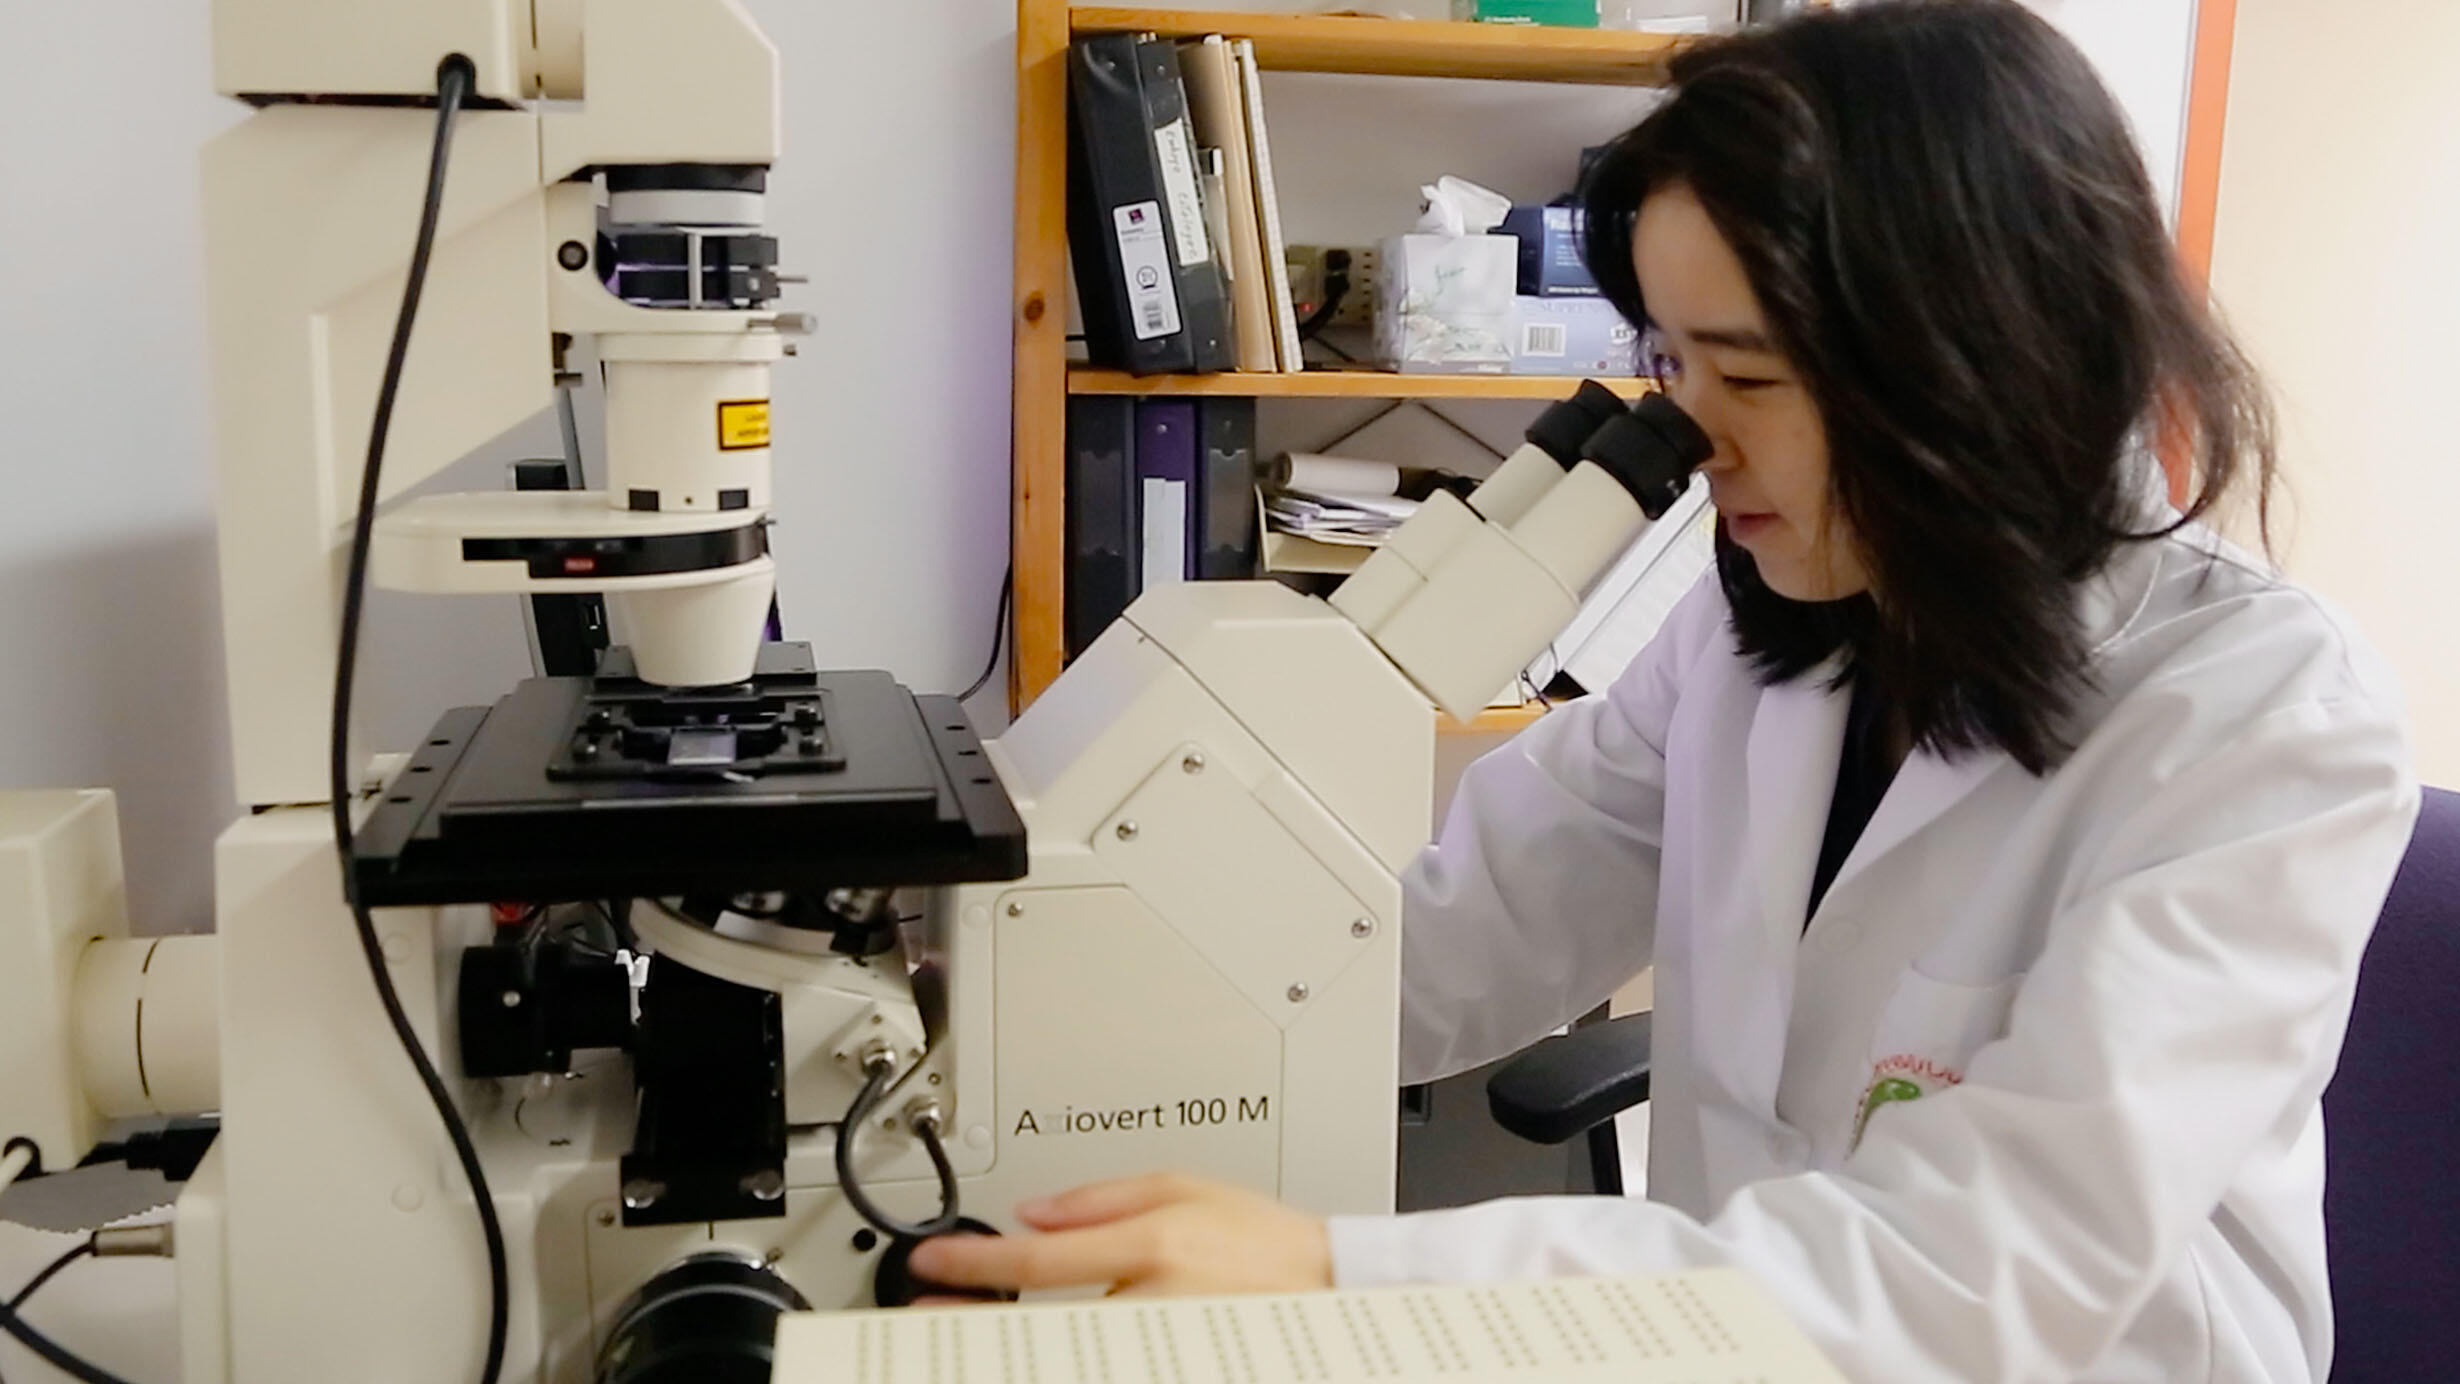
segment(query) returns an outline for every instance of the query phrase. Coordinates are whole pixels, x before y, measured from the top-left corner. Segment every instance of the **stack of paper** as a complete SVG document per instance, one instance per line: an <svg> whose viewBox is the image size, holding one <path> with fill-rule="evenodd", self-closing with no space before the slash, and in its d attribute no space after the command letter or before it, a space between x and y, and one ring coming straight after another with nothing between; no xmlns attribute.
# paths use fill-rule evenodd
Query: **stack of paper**
<svg viewBox="0 0 2460 1384"><path fill-rule="evenodd" d="M1389 495L1362 495L1290 489L1268 493L1265 500L1268 523L1273 530L1331 544L1354 547L1379 547L1390 533L1415 515L1420 502Z"/></svg>

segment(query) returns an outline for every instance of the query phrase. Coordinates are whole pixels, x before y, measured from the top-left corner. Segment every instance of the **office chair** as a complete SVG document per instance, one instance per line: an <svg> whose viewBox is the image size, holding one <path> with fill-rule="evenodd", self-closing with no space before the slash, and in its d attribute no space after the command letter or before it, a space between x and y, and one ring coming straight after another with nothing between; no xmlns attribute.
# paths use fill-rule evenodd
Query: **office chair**
<svg viewBox="0 0 2460 1384"><path fill-rule="evenodd" d="M2326 1149L2325 1225L2336 1325L2332 1384L2399 1384L2451 1377L2460 1367L2460 793L2427 789L2418 824L2363 960L2342 1062L2323 1099Z"/></svg>

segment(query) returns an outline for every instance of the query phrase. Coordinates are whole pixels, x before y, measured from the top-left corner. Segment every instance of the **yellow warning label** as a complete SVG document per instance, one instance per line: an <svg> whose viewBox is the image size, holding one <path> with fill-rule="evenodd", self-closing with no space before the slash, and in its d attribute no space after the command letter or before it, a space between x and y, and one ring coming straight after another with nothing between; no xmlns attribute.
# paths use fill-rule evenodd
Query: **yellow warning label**
<svg viewBox="0 0 2460 1384"><path fill-rule="evenodd" d="M769 415L770 403L767 399L722 401L718 405L717 419L718 445L721 450L739 450L767 447L771 439Z"/></svg>

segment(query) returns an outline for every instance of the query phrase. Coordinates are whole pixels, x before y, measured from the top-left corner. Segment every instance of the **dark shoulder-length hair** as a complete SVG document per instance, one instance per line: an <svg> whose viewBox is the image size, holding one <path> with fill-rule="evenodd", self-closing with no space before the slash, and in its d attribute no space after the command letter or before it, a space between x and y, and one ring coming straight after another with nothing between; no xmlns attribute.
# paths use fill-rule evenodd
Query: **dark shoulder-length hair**
<svg viewBox="0 0 2460 1384"><path fill-rule="evenodd" d="M1817 605L1787 601L1764 585L1749 555L1720 536L1717 560L1743 650L1769 682L1801 676L1841 651L1856 678L1870 677L1916 745L1944 755L1994 746L2039 775L2071 748L2070 716L2090 679L2075 591L2125 543L2169 532L2143 494L2147 455L2156 448L2188 459L2194 484L2185 519L2198 518L2250 471L2261 501L2274 469L2270 408L2255 373L2186 278L2124 118L2081 54L2049 25L2011 0L1895 0L1802 18L1689 48L1674 60L1671 97L1599 156L1584 181L1586 258L1605 295L1635 324L1649 321L1632 258L1636 210L1654 188L1687 185L1739 257L1771 330L1821 415L1831 455L1831 489L1873 582L1871 596Z"/></svg>

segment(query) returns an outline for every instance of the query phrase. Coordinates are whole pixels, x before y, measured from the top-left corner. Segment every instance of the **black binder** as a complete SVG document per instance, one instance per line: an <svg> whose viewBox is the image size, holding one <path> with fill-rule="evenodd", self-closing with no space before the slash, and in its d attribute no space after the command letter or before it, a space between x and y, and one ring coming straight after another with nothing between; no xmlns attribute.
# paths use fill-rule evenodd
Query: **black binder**
<svg viewBox="0 0 2460 1384"><path fill-rule="evenodd" d="M1222 263L1228 247L1213 244L1204 202L1204 177L1176 41L1147 35L1137 45L1147 128L1151 131L1165 187L1165 211L1172 233L1172 251L1178 258L1178 288L1185 329L1191 337L1195 372L1206 373L1234 370L1237 363L1226 274Z"/></svg>
<svg viewBox="0 0 2460 1384"><path fill-rule="evenodd" d="M1171 45L1157 41L1170 72L1167 84L1156 78L1151 95L1142 74L1147 59L1137 36L1120 34L1084 38L1070 48L1071 83L1069 233L1090 362L1145 375L1216 369L1227 356L1227 306L1217 260L1212 258L1201 214L1201 190L1184 121L1185 99ZM1175 101L1180 116L1174 124L1153 119ZM1216 364L1199 365L1198 342L1210 341L1205 359Z"/></svg>
<svg viewBox="0 0 2460 1384"><path fill-rule="evenodd" d="M1198 474L1192 520L1197 545L1195 578L1211 580L1243 580L1255 577L1261 554L1257 523L1256 402L1253 398L1207 397L1198 402Z"/></svg>
<svg viewBox="0 0 2460 1384"><path fill-rule="evenodd" d="M1071 396L1067 413L1065 515L1067 559L1064 581L1065 654L1073 660L1139 595L1142 544L1136 502L1134 401L1126 396Z"/></svg>

